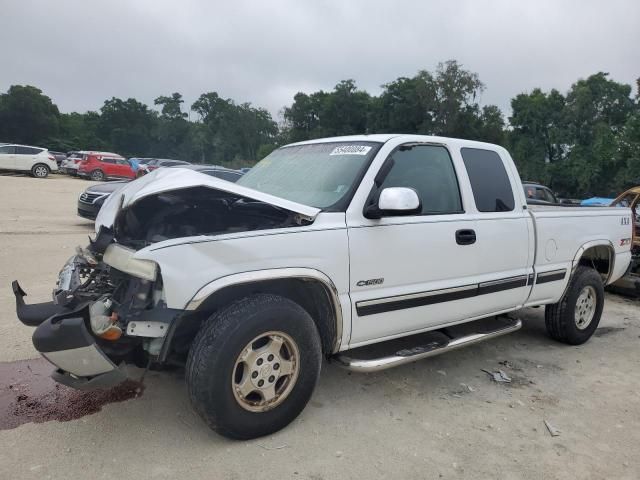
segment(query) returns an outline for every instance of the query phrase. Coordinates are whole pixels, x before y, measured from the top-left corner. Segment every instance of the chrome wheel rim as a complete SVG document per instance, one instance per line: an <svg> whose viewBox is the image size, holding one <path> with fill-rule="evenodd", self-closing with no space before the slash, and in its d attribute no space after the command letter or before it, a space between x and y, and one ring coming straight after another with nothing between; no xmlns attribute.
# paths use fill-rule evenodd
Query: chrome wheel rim
<svg viewBox="0 0 640 480"><path fill-rule="evenodd" d="M296 382L299 372L299 350L297 345L291 337L283 332L277 331L270 331L257 336L244 347L236 360L231 379L233 393L236 400L241 407L252 412L262 412L270 410L281 404L291 392Z"/></svg>
<svg viewBox="0 0 640 480"><path fill-rule="evenodd" d="M100 172L94 172L92 175L92 179L98 181L99 181L103 179L103 174Z"/></svg>
<svg viewBox="0 0 640 480"><path fill-rule="evenodd" d="M42 178L42 177L46 177L47 173L47 171L46 167L40 166L39 166L35 168L34 172L36 176Z"/></svg>
<svg viewBox="0 0 640 480"><path fill-rule="evenodd" d="M583 330L589 326L595 316L596 306L596 292L594 288L590 286L585 286L580 293L576 303L574 315L575 323L578 329Z"/></svg>

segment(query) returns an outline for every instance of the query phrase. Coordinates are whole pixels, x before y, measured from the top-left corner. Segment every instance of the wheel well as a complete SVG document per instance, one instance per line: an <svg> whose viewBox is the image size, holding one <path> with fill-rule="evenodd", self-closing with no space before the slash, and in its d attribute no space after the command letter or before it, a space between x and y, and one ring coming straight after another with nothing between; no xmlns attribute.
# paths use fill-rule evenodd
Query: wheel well
<svg viewBox="0 0 640 480"><path fill-rule="evenodd" d="M204 321L217 311L234 302L250 295L260 293L268 293L278 295L289 299L297 303L309 313L317 327L321 340L323 354L328 354L333 352L338 333L338 311L339 305L334 305L332 294L328 286L318 280L309 278L283 278L281 279L267 280L228 286L217 291L207 297L195 311L186 313L182 318L175 330L168 353L172 352L179 355L186 355L191 343Z"/></svg>
<svg viewBox="0 0 640 480"><path fill-rule="evenodd" d="M611 247L606 245L596 245L598 246L593 246L585 250L579 260L578 264L592 268L599 272L605 284L611 274L613 259L613 252Z"/></svg>

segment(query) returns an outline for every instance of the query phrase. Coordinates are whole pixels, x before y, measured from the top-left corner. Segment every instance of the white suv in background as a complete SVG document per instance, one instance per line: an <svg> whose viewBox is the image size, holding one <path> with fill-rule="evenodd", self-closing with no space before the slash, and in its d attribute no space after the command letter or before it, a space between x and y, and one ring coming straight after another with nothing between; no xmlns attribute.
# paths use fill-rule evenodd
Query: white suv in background
<svg viewBox="0 0 640 480"><path fill-rule="evenodd" d="M37 147L13 144L0 144L0 171L28 171L33 176L37 178L46 178L51 171L57 171L58 167L54 156L48 153L48 149Z"/></svg>

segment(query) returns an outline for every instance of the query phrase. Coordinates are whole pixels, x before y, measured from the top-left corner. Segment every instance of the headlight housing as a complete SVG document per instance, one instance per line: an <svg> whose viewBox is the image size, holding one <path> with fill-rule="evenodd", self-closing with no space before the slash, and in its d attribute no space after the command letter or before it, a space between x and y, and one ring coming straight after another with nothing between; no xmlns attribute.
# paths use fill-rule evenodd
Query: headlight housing
<svg viewBox="0 0 640 480"><path fill-rule="evenodd" d="M155 281L157 276L158 266L154 261L133 258L135 251L126 247L116 244L110 244L106 249L103 255L103 262L112 267L123 272L139 278L151 281Z"/></svg>

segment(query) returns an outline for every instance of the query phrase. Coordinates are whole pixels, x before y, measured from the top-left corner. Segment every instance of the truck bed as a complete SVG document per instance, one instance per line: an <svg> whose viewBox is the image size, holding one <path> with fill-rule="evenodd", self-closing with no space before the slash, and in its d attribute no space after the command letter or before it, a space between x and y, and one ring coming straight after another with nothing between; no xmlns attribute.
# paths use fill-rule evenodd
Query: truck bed
<svg viewBox="0 0 640 480"><path fill-rule="evenodd" d="M534 271L536 275L547 272L568 272L576 266L581 253L592 245L605 243L611 246L615 253L611 259L611 267L603 276L606 283L611 283L624 274L630 259L631 223L631 210L627 208L613 207L548 206L535 205L528 208L533 224L534 236L529 238L535 242ZM565 275L563 288L558 288L558 283L536 284L532 291L527 304L530 305L554 302L560 298L569 280L570 275ZM602 248L602 256L608 256L607 250ZM594 264L599 259L593 259Z"/></svg>

